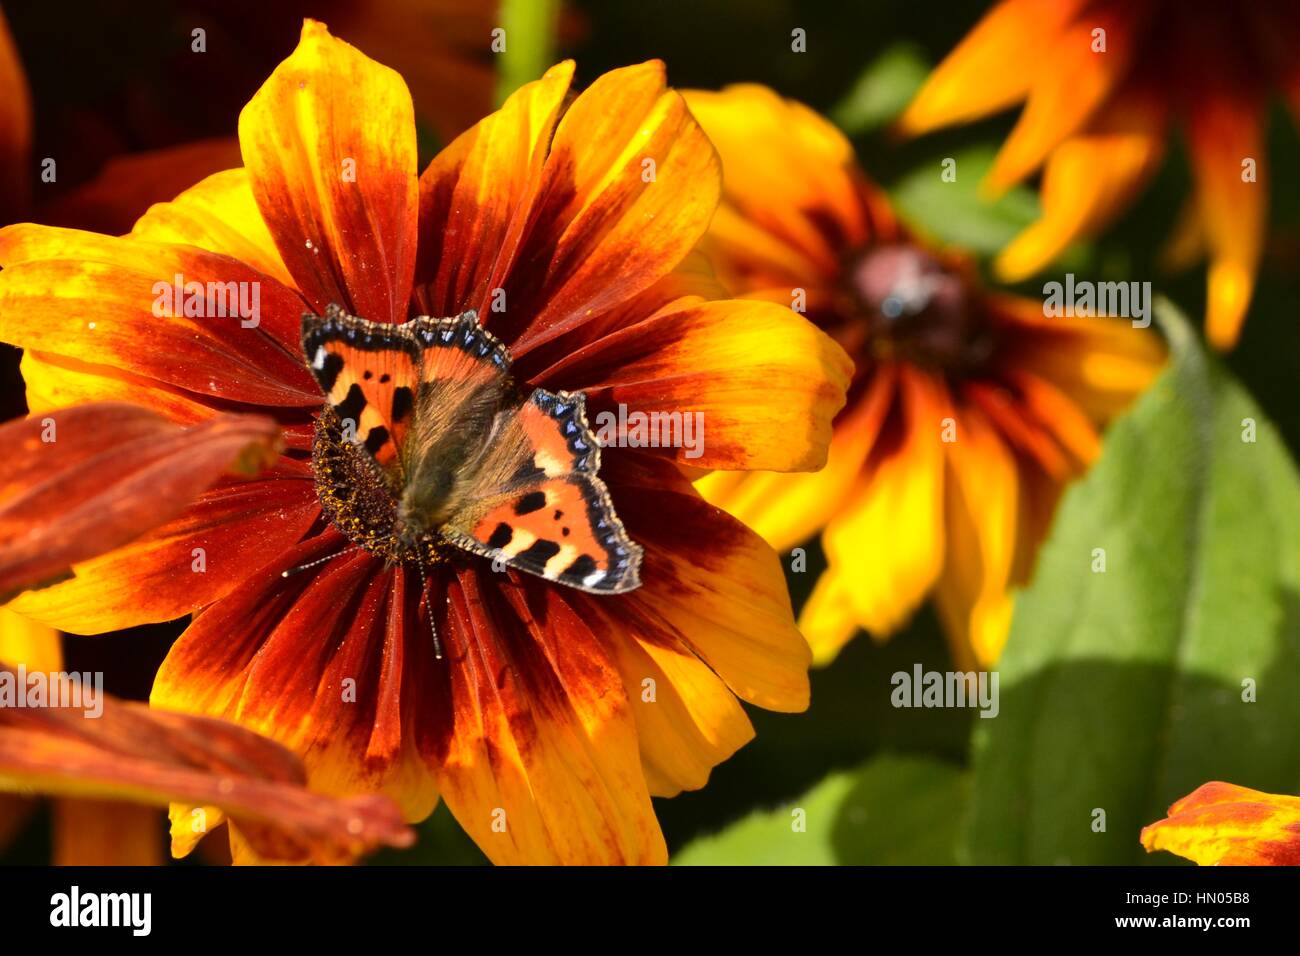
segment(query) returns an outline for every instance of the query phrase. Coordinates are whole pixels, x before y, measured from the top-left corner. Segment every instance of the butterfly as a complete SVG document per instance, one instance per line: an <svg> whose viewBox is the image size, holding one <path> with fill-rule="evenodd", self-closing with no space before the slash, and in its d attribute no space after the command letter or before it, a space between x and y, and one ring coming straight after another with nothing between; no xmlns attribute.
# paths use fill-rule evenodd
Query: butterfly
<svg viewBox="0 0 1300 956"><path fill-rule="evenodd" d="M504 345L480 325L474 310L447 319L421 316L402 324L378 323L350 315L335 303L322 315L304 314L300 336L306 363L328 399L317 426L313 457L325 510L353 541L392 560L416 563L422 569L447 545L582 591L614 595L638 588L642 549L628 537L598 472L601 450L586 421L584 394L536 389L523 398L510 375L511 355Z"/></svg>

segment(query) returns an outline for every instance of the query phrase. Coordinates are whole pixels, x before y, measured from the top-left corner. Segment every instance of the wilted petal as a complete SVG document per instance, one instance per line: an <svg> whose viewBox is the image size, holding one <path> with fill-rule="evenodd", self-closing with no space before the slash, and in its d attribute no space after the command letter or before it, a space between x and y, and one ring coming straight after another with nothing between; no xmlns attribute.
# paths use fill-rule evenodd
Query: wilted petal
<svg viewBox="0 0 1300 956"><path fill-rule="evenodd" d="M185 430L153 413L132 405L95 404L76 407L0 426L0 446L9 450L8 468L0 484L0 595L7 599L24 588L48 584L70 573L71 565L114 549L176 516L224 473L232 471L251 475L273 462L279 447L279 430L273 422L260 416L222 415Z"/></svg>
<svg viewBox="0 0 1300 956"><path fill-rule="evenodd" d="M166 807L171 801L219 807L253 838L265 855L295 861L346 862L381 845L405 846L414 840L393 803L376 796L337 800L307 790L301 764L288 750L243 728L217 720L171 713L105 696L101 715L91 720L79 707L0 708L0 788L32 790L60 796L104 798ZM19 674L7 665L0 665L0 679L16 681Z"/></svg>

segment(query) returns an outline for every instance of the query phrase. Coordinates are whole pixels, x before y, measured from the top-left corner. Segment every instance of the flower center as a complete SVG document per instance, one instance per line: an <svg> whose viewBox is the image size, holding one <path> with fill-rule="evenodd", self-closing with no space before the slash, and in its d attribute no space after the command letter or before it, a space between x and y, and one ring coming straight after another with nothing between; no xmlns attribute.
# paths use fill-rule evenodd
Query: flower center
<svg viewBox="0 0 1300 956"><path fill-rule="evenodd" d="M991 357L996 343L993 329L985 322L965 277L922 249L907 244L873 247L855 261L848 270L847 281L859 314L866 319L868 348L876 357L897 359L953 373L968 373L979 369Z"/></svg>
<svg viewBox="0 0 1300 956"><path fill-rule="evenodd" d="M417 534L405 529L397 511L402 489L395 487L395 478L384 472L363 450L344 436L341 422L336 412L327 403L316 422L312 453L312 463L318 497L325 515L337 529L357 545L392 562L417 564L428 566L447 559L450 549L434 534Z"/></svg>

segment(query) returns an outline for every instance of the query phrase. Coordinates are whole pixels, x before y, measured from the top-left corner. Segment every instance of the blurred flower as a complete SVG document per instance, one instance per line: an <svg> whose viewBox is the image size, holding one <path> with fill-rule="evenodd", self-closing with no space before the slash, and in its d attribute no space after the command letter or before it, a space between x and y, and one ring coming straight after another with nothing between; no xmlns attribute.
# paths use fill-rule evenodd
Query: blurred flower
<svg viewBox="0 0 1300 956"><path fill-rule="evenodd" d="M25 73L2 9L0 7L0 182L5 185L0 191L0 224L12 221L27 206L30 187L29 168L32 128L31 101Z"/></svg>
<svg viewBox="0 0 1300 956"><path fill-rule="evenodd" d="M898 123L908 135L976 119L1025 101L1026 106L984 184L995 195L1044 166L1042 190L1043 217L1005 249L994 265L1003 280L1018 281L1045 267L1075 239L1098 232L1122 212L1160 164L1170 128L1181 124L1186 134L1196 191L1170 252L1176 260L1209 249L1207 337L1221 349L1235 345L1248 308L1266 230L1267 191L1265 130L1268 101L1277 88L1300 110L1300 4L1293 0L1264 0L1242 5L1204 0L1002 0L931 75Z"/></svg>
<svg viewBox="0 0 1300 956"><path fill-rule="evenodd" d="M1180 855L1200 865L1300 865L1300 797L1270 794L1222 782L1209 782L1172 805L1166 818L1144 828L1140 840L1147 851L1165 850Z"/></svg>
<svg viewBox="0 0 1300 956"><path fill-rule="evenodd" d="M1044 304L979 289L967 262L921 244L898 224L884 197L857 169L849 142L825 119L761 86L741 85L717 93L689 91L687 102L723 158L724 196L704 244L729 292L801 309L846 348L858 366L846 407L838 416L827 468L817 474L712 474L699 483L702 492L784 550L820 531L829 564L803 611L800 624L819 661L828 661L861 626L880 638L899 628L932 590L956 659L964 667L996 661L1005 639L1011 613L1010 587L1026 581L1061 487L1097 456L1100 426L1150 381L1163 356L1159 340L1116 319L1044 317Z"/></svg>
<svg viewBox="0 0 1300 956"><path fill-rule="evenodd" d="M514 355L513 375L522 385L585 392L590 415L618 407L704 413L709 437L698 467L777 470L820 467L851 368L841 348L789 310L752 302L704 300L709 281L677 268L705 231L720 191L716 156L657 61L611 72L568 103L572 63L560 64L451 144L417 180L412 104L403 80L309 20L297 51L276 69L239 119L246 168L217 174L145 214L127 239L25 225L0 232L0 337L23 348L31 407L108 399L137 403L185 424L209 419L216 410L257 410L279 421L288 450L268 476L216 491L141 541L75 567L75 578L18 598L16 609L66 630L89 633L202 611L175 645L155 681L154 704L234 718L302 753L313 787L331 793L384 790L415 820L430 813L440 792L462 825L495 862L663 862L667 852L648 797L703 786L711 769L753 735L736 695L767 709L799 710L807 706L807 648L796 630L777 557L756 534L702 501L678 468L684 448L607 453L600 472L629 534L645 550L641 589L616 597L590 596L459 556L433 569L424 595L418 569L345 548L348 540L322 517L309 451L321 396L298 352L300 314L339 303L351 313L384 322L477 309ZM153 316L151 284L178 274L192 280L260 283L261 325ZM427 614L431 613L448 654L434 661ZM191 573L193 547L206 549L206 573ZM509 293L506 313L487 307L496 288ZM282 571L322 561L286 579ZM353 160L355 182L340 173Z"/></svg>
<svg viewBox="0 0 1300 956"><path fill-rule="evenodd" d="M34 175L38 167L32 154L33 124L31 95L19 53L0 7L0 181L6 185L0 192L0 225L33 217L43 222L92 228L108 232L124 232L150 204L169 198L199 178L239 162L238 144L232 139L208 139L178 146L113 158L88 182L68 192L55 191L50 199L33 195Z"/></svg>
<svg viewBox="0 0 1300 956"><path fill-rule="evenodd" d="M302 763L284 747L228 722L161 711L105 696L95 717L74 706L0 707L0 790L29 801L34 794L59 796L54 815L55 863L76 865L157 863L159 815L147 807L166 807L175 800L197 805L197 811L173 820L172 850L178 858L187 855L204 835L228 817L236 862L241 862L241 847L258 859L285 862L345 863L382 845L407 847L414 839L391 800L373 795L340 800L307 791ZM0 679L15 685L22 678L63 671L56 633L0 608Z"/></svg>

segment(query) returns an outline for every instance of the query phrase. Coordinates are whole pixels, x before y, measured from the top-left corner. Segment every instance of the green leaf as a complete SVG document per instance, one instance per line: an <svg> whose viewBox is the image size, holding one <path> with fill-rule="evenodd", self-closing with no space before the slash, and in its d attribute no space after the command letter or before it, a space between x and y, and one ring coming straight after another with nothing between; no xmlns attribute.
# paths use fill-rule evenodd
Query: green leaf
<svg viewBox="0 0 1300 956"><path fill-rule="evenodd" d="M552 64L555 53L555 39L558 26L559 0L502 0L499 10L500 25L504 32L504 48L498 55L499 73L496 97L499 106L519 87L540 77Z"/></svg>
<svg viewBox="0 0 1300 956"><path fill-rule="evenodd" d="M753 814L717 834L698 839L673 857L676 865L713 865L954 864L958 821L965 794L965 776L958 767L933 759L913 756L880 755L855 770L834 773L790 805Z"/></svg>
<svg viewBox="0 0 1300 956"><path fill-rule="evenodd" d="M1171 341L1171 366L1107 436L1104 454L1089 474L1066 493L1049 541L1041 551L1035 582L1021 595L1000 672L1000 716L976 724L972 811L967 843L969 862L1001 864L1121 864L1174 861L1166 856L1147 857L1137 843L1141 827L1163 817L1169 804L1209 780L1223 780L1271 792L1300 793L1300 478L1275 430L1215 357L1206 355L1184 319L1163 301L1156 309ZM1105 813L1105 832L1093 830L1098 810ZM1094 571L1098 549L1104 549L1105 571ZM1252 681L1257 700L1243 700Z"/></svg>
<svg viewBox="0 0 1300 956"><path fill-rule="evenodd" d="M993 162L995 148L988 145L979 145L955 151L947 156L936 156L899 180L889 192L904 219L920 231L942 242L984 255L993 255L1040 216L1037 196L1024 185L1013 187L995 201L989 202L979 195L978 187ZM948 181L944 179L945 168L951 170ZM953 160L946 167L945 160Z"/></svg>
<svg viewBox="0 0 1300 956"><path fill-rule="evenodd" d="M830 118L851 137L875 130L897 117L911 100L929 72L930 65L918 47L900 42L886 49L863 70L851 90L830 112Z"/></svg>

